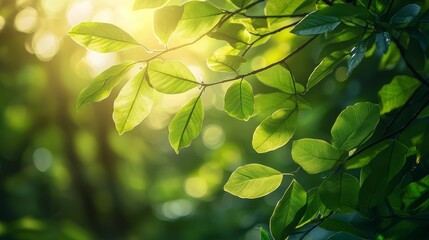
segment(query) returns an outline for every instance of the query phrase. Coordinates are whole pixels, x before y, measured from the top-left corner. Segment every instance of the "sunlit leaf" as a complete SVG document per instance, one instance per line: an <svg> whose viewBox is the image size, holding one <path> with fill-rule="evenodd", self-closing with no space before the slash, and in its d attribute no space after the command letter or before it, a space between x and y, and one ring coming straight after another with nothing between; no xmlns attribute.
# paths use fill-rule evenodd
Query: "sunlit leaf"
<svg viewBox="0 0 429 240"><path fill-rule="evenodd" d="M270 240L269 234L268 233L264 228L260 227L259 230L260 228L260 240Z"/></svg>
<svg viewBox="0 0 429 240"><path fill-rule="evenodd" d="M187 66L179 62L175 61L168 61L154 60L149 63L148 72L150 83L157 91L168 94L173 94L182 93L187 91L199 85L191 71L187 67Z"/></svg>
<svg viewBox="0 0 429 240"><path fill-rule="evenodd" d="M375 129L379 121L380 115L380 110L377 104L367 103L358 103L352 106L348 107L340 113L335 122L331 130L331 134L333 139L333 146L340 150L348 151L358 146L364 142L371 135Z"/></svg>
<svg viewBox="0 0 429 240"><path fill-rule="evenodd" d="M233 83L228 89L225 95L224 106L225 111L231 116L243 120L248 120L253 113L254 109L254 100L253 91L251 85L247 81L243 80L238 82Z"/></svg>
<svg viewBox="0 0 429 240"><path fill-rule="evenodd" d="M273 92L275 93L261 94L257 94L255 97L255 107L254 116L259 115L270 115L274 112L280 109L291 110L296 109L296 105L295 100L297 100L298 108L301 110L307 110L311 108L308 102L303 98L299 96L295 99L295 94L289 94L281 92Z"/></svg>
<svg viewBox="0 0 429 240"><path fill-rule="evenodd" d="M233 47L238 49L242 49L246 47L250 43L251 37L250 33L246 30L246 28L243 24L235 23L224 23L221 27L214 32L209 34L210 37L217 39L226 41Z"/></svg>
<svg viewBox="0 0 429 240"><path fill-rule="evenodd" d="M268 86L276 88L284 92L293 94L295 93L294 82L293 78L289 70L279 65L275 66L263 71L256 74L257 78L263 83ZM301 84L295 84L297 92L301 92L305 90L304 89Z"/></svg>
<svg viewBox="0 0 429 240"><path fill-rule="evenodd" d="M295 180L292 181L288 188L281 199L278 202L270 219L270 230L273 237L277 240L282 240L289 236L295 228L304 214L307 200L307 194L303 187Z"/></svg>
<svg viewBox="0 0 429 240"><path fill-rule="evenodd" d="M117 51L126 49L138 46L142 46L133 37L126 32L120 28L112 24L107 23L95 22L82 22L70 29L68 33L71 38L81 45L91 50L104 53Z"/></svg>
<svg viewBox="0 0 429 240"><path fill-rule="evenodd" d="M387 140L379 143L369 148L350 159L350 160L346 161L345 165L346 169L353 169L360 168L367 165L368 164L380 153L390 145L393 141L391 140Z"/></svg>
<svg viewBox="0 0 429 240"><path fill-rule="evenodd" d="M390 22L392 24L404 24L409 23L415 19L419 13L421 8L419 5L415 4L408 4L399 10L391 17Z"/></svg>
<svg viewBox="0 0 429 240"><path fill-rule="evenodd" d="M416 79L412 77L402 75L400 76L395 76L393 80L390 83L383 86L378 93L381 99L381 115L389 112L404 105L420 85L420 82Z"/></svg>
<svg viewBox="0 0 429 240"><path fill-rule="evenodd" d="M263 165L257 164L249 164L240 167L235 170L232 174L227 182L224 187L225 191L230 193L241 198L247 198L252 199L261 197L266 195L272 192L277 189L280 185L282 181L283 177L282 173L272 168Z"/></svg>
<svg viewBox="0 0 429 240"><path fill-rule="evenodd" d="M92 102L98 102L108 97L115 86L121 81L123 77L132 67L132 66L137 63L132 61L128 61L121 64L116 65L112 66L97 76L94 81L92 81L90 85L83 89L80 93L77 100L77 106L78 110L82 105Z"/></svg>
<svg viewBox="0 0 429 240"><path fill-rule="evenodd" d="M329 16L316 13L318 12L314 12L310 14L309 14L300 21L291 31L291 33L295 33L294 34L303 36L308 35L315 35L331 31L335 29L341 22L339 18L333 16Z"/></svg>
<svg viewBox="0 0 429 240"><path fill-rule="evenodd" d="M306 172L310 174L314 174L329 170L338 162L340 155L339 151L328 143L322 140L314 139L301 139L293 142L291 154L294 161L303 168Z"/></svg>
<svg viewBox="0 0 429 240"><path fill-rule="evenodd" d="M175 30L174 34L179 36L183 38L195 38L207 33L215 27L222 17L222 11L208 3L199 1L192 1L184 4L184 10L181 18Z"/></svg>
<svg viewBox="0 0 429 240"><path fill-rule="evenodd" d="M192 140L196 138L201 132L202 124L204 116L204 111L201 98L199 97L195 97L187 102L176 114L171 121L168 127L169 133L169 139L170 143L174 150L178 153L179 149L187 147L191 144Z"/></svg>
<svg viewBox="0 0 429 240"><path fill-rule="evenodd" d="M265 8L265 13L267 16L286 15L291 15L306 1L302 0L287 1L283 0L269 0L271 1L267 1ZM270 18L269 21L271 23L275 23L283 20L285 19L279 18Z"/></svg>
<svg viewBox="0 0 429 240"><path fill-rule="evenodd" d="M330 55L324 58L321 62L314 70L311 74L308 80L306 90L307 91L325 78L334 71L337 66L345 60L346 56L346 54L342 52L335 52Z"/></svg>
<svg viewBox="0 0 429 240"><path fill-rule="evenodd" d="M240 8L242 8L246 6L252 2L254 0L231 0L232 3L235 3L233 4Z"/></svg>
<svg viewBox="0 0 429 240"><path fill-rule="evenodd" d="M281 147L287 143L292 137L295 131L297 122L298 114L298 110L292 110L280 109L264 120L256 129L253 135L252 144L253 148L259 153L263 153L265 152L272 151Z"/></svg>
<svg viewBox="0 0 429 240"><path fill-rule="evenodd" d="M359 183L357 179L353 176L349 174L340 172L333 175L325 179L320 185L319 190L320 198L325 206L333 211L338 211L341 213L347 213L352 212L355 208L358 202L359 187Z"/></svg>
<svg viewBox="0 0 429 240"><path fill-rule="evenodd" d="M135 10L142 9L146 9L162 7L164 5L169 1L167 0L135 0L134 2L133 9Z"/></svg>
<svg viewBox="0 0 429 240"><path fill-rule="evenodd" d="M171 35L174 31L175 30L178 23L182 16L183 12L183 6L176 6L172 5L174 6L167 6L163 8L156 10L154 14L154 31L159 40L165 44L167 43Z"/></svg>
<svg viewBox="0 0 429 240"><path fill-rule="evenodd" d="M215 71L224 72L236 72L242 64L248 61L244 58L238 55L240 51L240 50L234 48L229 45L225 46L217 49L207 60L207 64L209 68Z"/></svg>
<svg viewBox="0 0 429 240"><path fill-rule="evenodd" d="M145 78L146 69L143 69L132 79L123 87L118 96L115 100L114 104L114 108L113 117L116 127L117 131L121 134L131 130L136 126L142 122L150 113L152 109L153 101L153 90L148 84Z"/></svg>

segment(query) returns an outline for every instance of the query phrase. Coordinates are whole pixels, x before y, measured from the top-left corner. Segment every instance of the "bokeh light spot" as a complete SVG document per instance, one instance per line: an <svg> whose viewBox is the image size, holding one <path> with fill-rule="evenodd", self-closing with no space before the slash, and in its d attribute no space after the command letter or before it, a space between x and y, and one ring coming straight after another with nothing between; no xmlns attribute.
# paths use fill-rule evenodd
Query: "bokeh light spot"
<svg viewBox="0 0 429 240"><path fill-rule="evenodd" d="M17 30L21 32L29 33L33 31L36 27L38 18L38 14L37 10L31 7L27 7L22 10L17 14L15 18L14 25Z"/></svg>
<svg viewBox="0 0 429 240"><path fill-rule="evenodd" d="M47 14L52 15L56 14L60 12L65 9L66 5L67 7L68 0L42 0L41 3L43 9Z"/></svg>
<svg viewBox="0 0 429 240"><path fill-rule="evenodd" d="M338 68L337 69L335 72L335 79L339 82L343 82L347 80L348 79L347 68L348 67L343 66Z"/></svg>
<svg viewBox="0 0 429 240"><path fill-rule="evenodd" d="M75 2L69 7L67 15L67 20L70 25L75 25L83 21L87 21L91 19L93 11L93 6L91 2L89 1L78 1L80 2Z"/></svg>
<svg viewBox="0 0 429 240"><path fill-rule="evenodd" d="M223 145L225 141L225 134L223 129L219 126L214 124L209 124L211 125L206 126L203 131L203 142L206 147L212 149L217 149Z"/></svg>
<svg viewBox="0 0 429 240"><path fill-rule="evenodd" d="M199 177L191 177L187 179L185 183L185 190L188 195L195 198L199 198L203 197L207 194L208 188L206 181L203 178Z"/></svg>
<svg viewBox="0 0 429 240"><path fill-rule="evenodd" d="M58 51L60 46L59 39L56 35L50 32L40 32L34 36L32 44L32 47L36 55L40 60L44 61L48 61L53 58Z"/></svg>
<svg viewBox="0 0 429 240"><path fill-rule="evenodd" d="M6 23L6 21L4 17L0 15L0 31L3 29Z"/></svg>
<svg viewBox="0 0 429 240"><path fill-rule="evenodd" d="M189 200L183 199L177 199L179 200L175 200L164 203L161 208L161 213L167 218L172 220L189 215L192 212L193 208L192 204Z"/></svg>
<svg viewBox="0 0 429 240"><path fill-rule="evenodd" d="M51 167L53 159L50 151L44 148L38 148L33 154L33 162L37 170L44 172L48 170Z"/></svg>

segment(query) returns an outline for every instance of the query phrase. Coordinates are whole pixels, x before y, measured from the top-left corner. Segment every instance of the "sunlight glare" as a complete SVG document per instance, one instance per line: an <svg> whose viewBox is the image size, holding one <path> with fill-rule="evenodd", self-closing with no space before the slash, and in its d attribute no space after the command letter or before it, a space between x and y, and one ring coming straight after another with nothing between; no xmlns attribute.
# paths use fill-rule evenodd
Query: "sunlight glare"
<svg viewBox="0 0 429 240"><path fill-rule="evenodd" d="M67 20L70 25L73 26L81 22L90 20L92 16L93 12L93 4L89 1L78 1L80 2L76 2L72 3L68 10L67 15Z"/></svg>
<svg viewBox="0 0 429 240"><path fill-rule="evenodd" d="M67 5L67 3L70 1L66 0L42 0L41 3L43 10L49 15L54 15L59 13L63 10L64 10Z"/></svg>
<svg viewBox="0 0 429 240"><path fill-rule="evenodd" d="M17 30L21 32L28 33L33 32L37 24L38 17L38 13L37 10L31 7L27 7L22 10L17 14L15 18L14 25Z"/></svg>
<svg viewBox="0 0 429 240"><path fill-rule="evenodd" d="M50 32L42 32L35 34L32 44L32 48L39 59L43 61L48 61L53 58L58 51L60 46L60 41L58 37L54 34Z"/></svg>
<svg viewBox="0 0 429 240"><path fill-rule="evenodd" d="M117 63L118 63L118 55L115 53L100 53L92 51L87 51L86 55L85 56L85 61L90 68L90 71L91 77L95 77L100 73L109 67Z"/></svg>

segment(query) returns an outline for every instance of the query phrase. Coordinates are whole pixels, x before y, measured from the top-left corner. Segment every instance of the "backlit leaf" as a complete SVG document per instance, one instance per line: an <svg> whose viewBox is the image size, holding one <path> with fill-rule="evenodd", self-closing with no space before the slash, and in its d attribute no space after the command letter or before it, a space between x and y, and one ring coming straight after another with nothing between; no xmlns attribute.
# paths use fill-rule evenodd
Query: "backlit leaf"
<svg viewBox="0 0 429 240"><path fill-rule="evenodd" d="M346 161L345 165L346 169L353 169L360 168L367 165L368 164L380 153L390 145L393 141L391 140L387 140L379 143L369 148L350 159L350 160Z"/></svg>
<svg viewBox="0 0 429 240"><path fill-rule="evenodd" d="M200 134L202 126L204 115L204 111L201 98L199 97L195 97L187 102L176 114L171 121L168 127L169 133L169 139L170 143L174 150L178 153L180 148L184 148L189 146L193 140Z"/></svg>
<svg viewBox="0 0 429 240"><path fill-rule="evenodd" d="M82 22L70 29L68 33L71 38L81 45L91 50L104 53L117 51L126 49L138 46L142 46L133 37L126 32L120 28L114 25L109 23L93 22Z"/></svg>
<svg viewBox="0 0 429 240"><path fill-rule="evenodd" d="M235 72L239 69L241 65L247 61L246 59L238 55L240 51L240 50L234 48L229 45L217 49L208 59L207 62L208 67L214 71L225 72Z"/></svg>
<svg viewBox="0 0 429 240"><path fill-rule="evenodd" d="M281 199L278 202L270 219L270 230L273 237L277 240L283 240L290 235L297 225L302 217L305 211L307 199L307 194L303 187L295 180L292 181L288 188Z"/></svg>
<svg viewBox="0 0 429 240"><path fill-rule="evenodd" d="M295 92L293 78L289 70L279 65L275 66L263 71L256 74L257 78L263 83L268 86L276 88L284 92L294 94ZM297 92L301 92L305 90L304 89L301 84L296 84Z"/></svg>
<svg viewBox="0 0 429 240"><path fill-rule="evenodd" d="M254 109L254 100L253 91L251 85L247 81L243 80L238 82L233 83L228 89L225 95L224 106L225 111L231 116L241 120L248 120L253 113Z"/></svg>
<svg viewBox="0 0 429 240"><path fill-rule="evenodd" d="M246 30L246 28L243 24L235 23L224 23L221 27L214 32L209 34L210 37L217 39L226 41L233 47L238 49L242 49L246 47L250 43L251 37L250 33Z"/></svg>
<svg viewBox="0 0 429 240"><path fill-rule="evenodd" d="M340 172L333 175L325 179L320 185L319 190L320 197L322 201L325 206L333 211L338 211L341 213L345 213L352 212L355 208L358 202L359 187L359 183L357 179L353 176L349 174Z"/></svg>
<svg viewBox="0 0 429 240"><path fill-rule="evenodd" d="M182 93L187 91L199 85L196 81L195 78L191 71L187 67L187 66L179 62L175 61L168 61L154 60L149 63L148 72L150 82L154 89L160 92L168 94L173 94Z"/></svg>
<svg viewBox="0 0 429 240"><path fill-rule="evenodd" d="M272 168L263 165L257 164L248 164L238 168L234 171L225 185L224 188L225 191L230 193L241 198L247 198L252 199L261 197L266 195L272 192L277 189L280 185L282 181L283 177L282 173Z"/></svg>
<svg viewBox="0 0 429 240"><path fill-rule="evenodd" d="M134 10L142 9L146 9L162 7L164 5L169 1L167 0L135 0L133 7Z"/></svg>
<svg viewBox="0 0 429 240"><path fill-rule="evenodd" d="M183 12L183 6L176 6L172 5L174 6L167 6L163 8L156 10L154 14L154 31L159 40L165 44L167 43L171 35L174 31L175 30L178 23L182 16Z"/></svg>
<svg viewBox="0 0 429 240"><path fill-rule="evenodd" d="M148 84L145 78L146 69L143 69L132 79L123 87L118 96L115 100L114 104L114 108L113 117L117 131L121 134L132 129L143 121L150 113L152 108L153 102L153 90Z"/></svg>
<svg viewBox="0 0 429 240"><path fill-rule="evenodd" d="M390 83L383 86L378 93L381 99L381 114L389 113L391 111L404 105L411 96L420 85L420 82L416 79L409 76L402 75L400 76L395 76L393 80Z"/></svg>
<svg viewBox="0 0 429 240"><path fill-rule="evenodd" d="M284 109L280 109L264 120L256 129L253 135L252 144L253 148L259 153L262 153L275 150L284 145L291 139L295 131L297 122L298 114L297 110L292 111Z"/></svg>
<svg viewBox="0 0 429 240"><path fill-rule="evenodd" d="M267 1L265 8L265 13L267 16L284 15L290 15L294 13L305 1L301 0L288 1L282 0L269 0L271 1ZM285 19L279 18L270 18L269 21L271 23L275 23L283 20Z"/></svg>
<svg viewBox="0 0 429 240"><path fill-rule="evenodd" d="M108 97L115 86L121 81L123 77L132 67L137 62L130 61L126 62L112 66L97 76L94 81L92 81L90 85L83 89L80 93L77 100L77 106L78 110L82 105L92 102L98 102Z"/></svg>
<svg viewBox="0 0 429 240"><path fill-rule="evenodd" d="M314 139L301 139L293 142L291 154L294 162L301 166L306 172L310 174L314 174L329 170L338 162L340 155L339 151L332 146L328 143L322 140Z"/></svg>
<svg viewBox="0 0 429 240"><path fill-rule="evenodd" d="M335 29L341 22L339 18L333 16L329 16L316 13L318 12L313 12L302 19L291 31L291 33L302 36L319 34L331 31Z"/></svg>
<svg viewBox="0 0 429 240"><path fill-rule="evenodd" d="M330 55L324 58L321 62L314 70L310 76L307 83L306 91L307 91L325 78L335 70L335 69L339 64L345 60L346 56L346 54L342 52L335 52Z"/></svg>
<svg viewBox="0 0 429 240"><path fill-rule="evenodd" d="M331 130L331 134L333 139L333 146L340 150L348 151L358 146L364 142L372 134L376 127L379 121L380 115L380 110L378 105L366 102L367 103L358 103L352 106L348 107L340 113L335 122Z"/></svg>

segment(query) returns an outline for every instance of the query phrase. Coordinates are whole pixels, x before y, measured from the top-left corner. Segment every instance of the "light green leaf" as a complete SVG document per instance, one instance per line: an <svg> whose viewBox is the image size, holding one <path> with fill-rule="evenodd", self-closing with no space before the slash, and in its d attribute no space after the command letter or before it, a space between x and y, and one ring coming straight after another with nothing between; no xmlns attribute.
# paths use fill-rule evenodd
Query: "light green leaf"
<svg viewBox="0 0 429 240"><path fill-rule="evenodd" d="M130 61L126 62L112 66L97 76L94 81L92 81L90 85L83 89L80 93L77 100L77 110L83 105L92 102L98 102L107 98L110 94L113 88L121 81L123 77L132 67L137 62Z"/></svg>
<svg viewBox="0 0 429 240"><path fill-rule="evenodd" d="M340 113L335 122L331 130L331 134L333 139L333 146L340 150L348 151L358 146L368 139L375 129L379 121L380 115L380 111L378 105L366 102L367 103L358 103L352 106L348 107Z"/></svg>
<svg viewBox="0 0 429 240"><path fill-rule="evenodd" d="M394 14L390 20L390 23L393 24L404 24L409 23L415 19L418 15L420 11L421 7L419 5L415 4L408 4L399 10Z"/></svg>
<svg viewBox="0 0 429 240"><path fill-rule="evenodd" d="M231 0L232 3L235 3L233 4L240 8L242 8L246 6L252 2L254 0Z"/></svg>
<svg viewBox="0 0 429 240"><path fill-rule="evenodd" d="M321 62L314 70L310 76L307 83L306 91L307 91L318 83L325 78L334 71L337 66L345 60L346 56L346 54L342 52L335 52L330 55L324 58Z"/></svg>
<svg viewBox="0 0 429 240"><path fill-rule="evenodd" d="M267 195L275 190L279 187L281 183L283 178L283 174L275 169L263 165L257 164L248 164L238 168L234 171L225 185L224 188L225 191L230 193L241 198L245 198L252 199L261 197Z"/></svg>
<svg viewBox="0 0 429 240"><path fill-rule="evenodd" d="M183 12L183 6L176 6L172 5L174 6L167 6L163 8L156 10L154 14L154 31L159 40L165 44L167 44L168 41L171 35L174 31L175 30L178 23L182 16Z"/></svg>
<svg viewBox="0 0 429 240"><path fill-rule="evenodd" d="M224 40L228 42L231 46L237 49L241 49L245 48L249 44L251 40L251 36L249 32L247 31L245 26L243 24L235 23L227 23L229 22L225 23L218 29L214 32L210 33L209 36L210 37L220 40Z"/></svg>
<svg viewBox="0 0 429 240"><path fill-rule="evenodd" d="M154 60L149 63L148 72L150 83L157 91L168 94L173 94L182 93L187 91L199 85L191 71L183 64L179 62L175 61L168 61Z"/></svg>
<svg viewBox="0 0 429 240"><path fill-rule="evenodd" d="M348 169L353 169L360 168L367 165L368 164L380 153L390 145L393 141L391 140L387 140L379 143L369 148L355 156L349 160L345 163L345 168Z"/></svg>
<svg viewBox="0 0 429 240"><path fill-rule="evenodd" d="M253 135L252 144L253 148L259 153L269 152L279 148L286 144L292 137L295 131L297 122L298 115L298 111L294 110L290 111L285 109L280 109L264 120L256 129Z"/></svg>
<svg viewBox="0 0 429 240"><path fill-rule="evenodd" d="M302 0L296 0L292 1L278 0L271 0L267 2L265 6L265 15L269 16L282 15L289 15L294 14L297 9L306 1ZM284 20L284 18L270 18L269 21L272 24Z"/></svg>
<svg viewBox="0 0 429 240"><path fill-rule="evenodd" d="M169 131L169 140L171 145L177 154L180 148L184 148L189 146L193 140L200 134L202 126L204 115L204 111L202 101L199 96L195 97L185 104L176 114L173 118L168 127Z"/></svg>
<svg viewBox="0 0 429 240"><path fill-rule="evenodd" d="M246 59L238 55L240 51L240 50L234 48L229 45L224 46L218 49L208 58L207 63L208 67L214 71L225 72L235 72L239 69L241 65L247 61Z"/></svg>
<svg viewBox="0 0 429 240"><path fill-rule="evenodd" d="M251 85L247 81L243 80L238 82L233 83L228 89L225 95L224 106L225 111L231 116L238 119L247 121L253 113L254 109L254 100L253 91Z"/></svg>
<svg viewBox="0 0 429 240"><path fill-rule="evenodd" d="M361 41L352 49L350 53L350 57L347 62L348 68L348 75L350 76L352 72L360 63L364 58L365 57L365 53L367 49L367 41Z"/></svg>
<svg viewBox="0 0 429 240"><path fill-rule="evenodd" d="M263 83L268 86L279 89L280 90L287 93L294 94L295 92L293 78L289 70L279 65L275 66L263 71L256 74L257 78ZM296 83L297 92L304 92L304 87L303 89L302 85Z"/></svg>
<svg viewBox="0 0 429 240"><path fill-rule="evenodd" d="M393 80L390 83L383 86L378 93L381 99L381 114L389 113L391 111L404 105L420 85L420 82L416 79L412 77L402 75L400 76L395 76Z"/></svg>
<svg viewBox="0 0 429 240"><path fill-rule="evenodd" d="M319 192L321 200L325 206L333 211L338 211L342 214L352 212L355 208L358 202L359 187L359 183L357 179L353 176L349 174L340 172L325 179L321 184L319 188Z"/></svg>
<svg viewBox="0 0 429 240"><path fill-rule="evenodd" d="M296 108L295 101L295 94L288 94L281 92L273 92L275 93L261 94L257 94L255 97L255 110L253 116L260 115L270 115L274 112L280 109L293 110ZM305 99L298 95L297 100L299 110L306 110L311 109L310 105Z"/></svg>
<svg viewBox="0 0 429 240"><path fill-rule="evenodd" d="M268 232L262 227L258 228L260 229L260 240L270 240L270 238Z"/></svg>
<svg viewBox="0 0 429 240"><path fill-rule="evenodd" d="M184 4L184 9L182 17L179 22L174 33L176 35L187 39L192 38L196 38L202 35L207 33L215 27L222 17L223 13L217 8L208 3L204 2L196 1L192 1Z"/></svg>
<svg viewBox="0 0 429 240"><path fill-rule="evenodd" d="M303 187L295 180L292 181L288 188L281 199L278 202L270 219L270 230L273 237L277 240L283 240L290 235L297 225L302 217L305 211L307 199L307 194Z"/></svg>
<svg viewBox="0 0 429 240"><path fill-rule="evenodd" d="M167 0L135 0L133 7L133 10L146 9L154 8L158 8L163 6L169 1Z"/></svg>
<svg viewBox="0 0 429 240"><path fill-rule="evenodd" d="M319 34L331 31L335 29L341 22L339 18L333 16L329 16L316 13L318 12L314 12L309 14L300 21L291 31L291 33L302 36Z"/></svg>
<svg viewBox="0 0 429 240"><path fill-rule="evenodd" d="M114 108L113 117L117 131L122 135L125 132L132 130L136 126L142 122L150 113L152 108L153 102L153 90L148 84L145 78L146 69L143 69L132 79L124 86L117 97L114 102Z"/></svg>
<svg viewBox="0 0 429 240"><path fill-rule="evenodd" d="M301 139L293 142L291 154L294 162L301 166L306 172L310 174L314 174L329 170L338 162L340 156L340 152L328 143L322 140L314 139Z"/></svg>
<svg viewBox="0 0 429 240"><path fill-rule="evenodd" d="M82 22L75 26L69 30L68 35L74 40L81 45L91 50L104 53L117 51L127 49L138 46L142 46L133 37L126 32L120 28L112 24L107 23L95 22Z"/></svg>

